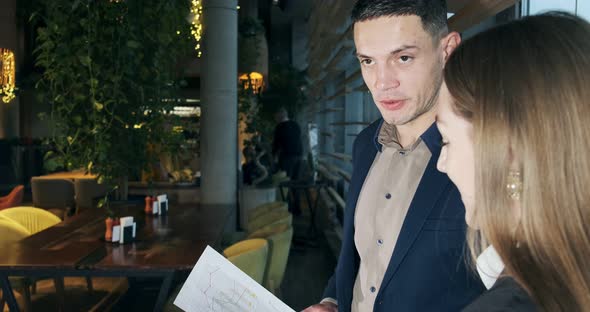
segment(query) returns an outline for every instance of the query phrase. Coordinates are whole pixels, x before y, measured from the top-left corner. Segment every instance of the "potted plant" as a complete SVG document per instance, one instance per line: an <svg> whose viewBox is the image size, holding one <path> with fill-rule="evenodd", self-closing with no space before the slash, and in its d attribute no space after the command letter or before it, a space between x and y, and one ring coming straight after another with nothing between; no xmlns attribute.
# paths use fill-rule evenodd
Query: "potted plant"
<svg viewBox="0 0 590 312"><path fill-rule="evenodd" d="M164 146L179 134L169 127L170 112L178 98L178 81L182 73L177 65L180 58L190 53L191 45L190 25L186 21L190 3L184 0L160 1L155 0L91 1L51 0L43 2L32 19L41 19L45 27L38 28L38 47L35 52L37 66L43 69L42 79L36 84L46 101L51 104L51 112L48 116L53 127L50 139L56 151L54 159L60 162L67 169L84 168L86 172L97 175L99 183L120 186L112 189L124 199L126 195L128 177L140 175L150 162L150 155L146 151L149 143ZM107 200L104 205L110 207Z"/></svg>

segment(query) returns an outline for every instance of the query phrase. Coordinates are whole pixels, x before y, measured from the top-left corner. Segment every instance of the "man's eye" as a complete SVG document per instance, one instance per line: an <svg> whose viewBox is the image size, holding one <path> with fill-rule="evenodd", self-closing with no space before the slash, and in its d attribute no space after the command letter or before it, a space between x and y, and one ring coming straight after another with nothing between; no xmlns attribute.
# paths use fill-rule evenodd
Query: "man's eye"
<svg viewBox="0 0 590 312"><path fill-rule="evenodd" d="M413 57L409 56L401 56L400 59L401 63L407 63L411 61L412 59L413 61Z"/></svg>
<svg viewBox="0 0 590 312"><path fill-rule="evenodd" d="M360 63L363 65L368 65L372 64L373 61L370 59L364 59L360 60Z"/></svg>

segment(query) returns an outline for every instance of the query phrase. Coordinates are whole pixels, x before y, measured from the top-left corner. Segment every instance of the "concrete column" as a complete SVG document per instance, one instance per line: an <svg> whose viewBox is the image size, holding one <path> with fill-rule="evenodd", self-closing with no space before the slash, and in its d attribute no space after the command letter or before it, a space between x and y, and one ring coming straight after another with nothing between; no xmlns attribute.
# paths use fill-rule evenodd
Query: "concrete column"
<svg viewBox="0 0 590 312"><path fill-rule="evenodd" d="M201 204L235 204L237 200L237 186L238 162L237 139L238 124L237 111L237 0L205 0L203 5L204 43L202 60L201 91L201 105L202 109L201 122Z"/></svg>

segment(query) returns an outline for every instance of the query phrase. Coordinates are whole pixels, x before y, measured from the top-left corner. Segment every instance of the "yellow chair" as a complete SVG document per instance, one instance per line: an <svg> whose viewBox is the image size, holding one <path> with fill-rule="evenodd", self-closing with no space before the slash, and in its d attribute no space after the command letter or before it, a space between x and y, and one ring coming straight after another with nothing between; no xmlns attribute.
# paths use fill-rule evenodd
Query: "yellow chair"
<svg viewBox="0 0 590 312"><path fill-rule="evenodd" d="M0 216L12 220L27 229L30 234L34 234L54 225L62 221L61 219L52 213L40 208L30 207L14 207L0 211Z"/></svg>
<svg viewBox="0 0 590 312"><path fill-rule="evenodd" d="M288 204L285 202L280 201L276 201L274 202L267 203L254 207L256 208L250 209L247 213L247 220L252 220L257 218L263 215L276 211L288 211Z"/></svg>
<svg viewBox="0 0 590 312"><path fill-rule="evenodd" d="M0 220L0 242L5 243L9 243L18 241L30 235L30 233L27 229L11 220L1 217ZM13 288L21 291L23 296L25 305L24 310L29 312L31 309L31 293L29 289L30 283L30 279L19 277L10 277L9 280ZM0 301L0 310L4 310L5 301L3 295Z"/></svg>
<svg viewBox="0 0 590 312"><path fill-rule="evenodd" d="M290 225L292 224L292 215L288 211L287 204L284 202L271 202L273 203L263 204L252 209L254 218L250 217L250 211L248 211L249 216L246 219L248 220L243 231L225 233L221 245L224 247L230 246L235 243L244 240L251 233L265 226L273 224L280 224L282 223Z"/></svg>
<svg viewBox="0 0 590 312"><path fill-rule="evenodd" d="M268 254L269 250L267 241L264 239L250 239L241 241L227 248L223 252L224 256L241 270L248 275L258 283L261 284L265 275L265 269L267 265Z"/></svg>
<svg viewBox="0 0 590 312"><path fill-rule="evenodd" d="M263 238L268 240L270 247L269 258L267 264L266 273L264 279L263 286L274 294L277 294L283 279L287 263L293 235L293 229L290 224L280 223L278 224L268 225L252 233L248 237L248 239Z"/></svg>
<svg viewBox="0 0 590 312"><path fill-rule="evenodd" d="M0 242L15 242L24 238L31 234L26 228L19 224L7 218L0 217Z"/></svg>
<svg viewBox="0 0 590 312"><path fill-rule="evenodd" d="M46 210L33 207L26 207L14 207L0 211L0 218L9 219L25 228L30 234L35 234L61 222L61 219L54 214ZM58 295L58 300L63 301L64 297L65 287L63 278L53 278ZM89 291L93 292L93 286L91 277L86 277L87 286ZM29 283L32 287L32 292L36 293L36 281L39 279L29 279ZM60 304L64 304L62 301Z"/></svg>
<svg viewBox="0 0 590 312"><path fill-rule="evenodd" d="M290 225L292 224L292 216L290 212L282 210L276 210L259 216L253 219L249 219L246 228L246 233L251 233L265 226L275 224L280 224L284 223Z"/></svg>

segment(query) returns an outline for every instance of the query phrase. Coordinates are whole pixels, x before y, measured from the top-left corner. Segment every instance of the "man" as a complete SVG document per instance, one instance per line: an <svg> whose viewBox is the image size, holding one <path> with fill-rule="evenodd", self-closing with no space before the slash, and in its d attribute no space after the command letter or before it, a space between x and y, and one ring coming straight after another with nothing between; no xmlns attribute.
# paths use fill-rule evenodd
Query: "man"
<svg viewBox="0 0 590 312"><path fill-rule="evenodd" d="M293 121L288 118L288 114L285 108L280 108L275 114L275 118L277 125L275 128L273 142L273 155L278 156L278 163L280 170L284 170L291 179L297 179L298 170L302 158L303 150L301 139L301 131L297 122Z"/></svg>
<svg viewBox="0 0 590 312"><path fill-rule="evenodd" d="M442 0L358 0L352 12L355 44L363 78L381 114L382 118L365 129L358 135L353 148L353 173L347 196L342 245L336 271L326 288L322 302L308 308L306 312L329 311L458 311L479 295L484 289L479 279L469 271L463 257L464 234L465 228L464 211L458 191L445 175L437 171L436 165L441 149L441 137L434 123L438 93L442 82L442 70L447 59L460 42L459 34L448 31L446 21L446 6Z"/></svg>
<svg viewBox="0 0 590 312"><path fill-rule="evenodd" d="M280 107L275 114L275 118L277 125L275 128L273 142L273 155L278 158L278 165L279 169L285 171L291 181L295 181L302 177L300 175L302 160L303 148L301 140L301 131L297 122L293 121L288 118L288 114L285 108ZM287 195L291 198L289 201L289 211L295 215L301 215L300 200L300 192L294 189Z"/></svg>

